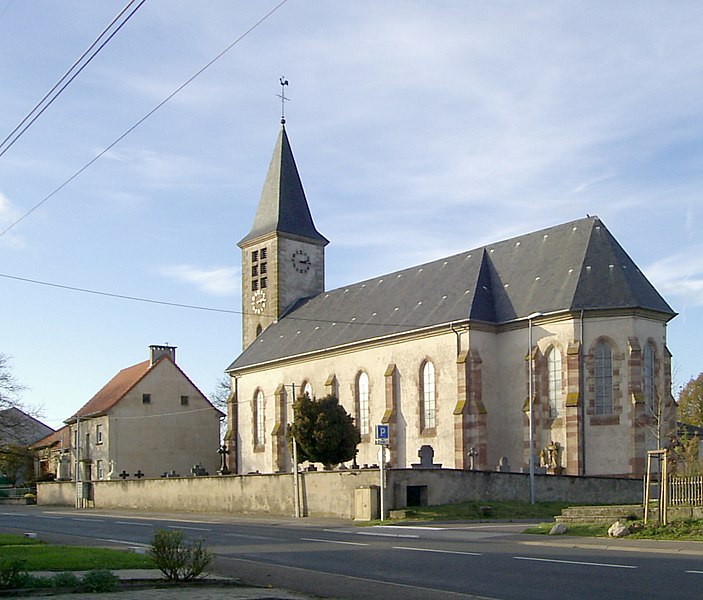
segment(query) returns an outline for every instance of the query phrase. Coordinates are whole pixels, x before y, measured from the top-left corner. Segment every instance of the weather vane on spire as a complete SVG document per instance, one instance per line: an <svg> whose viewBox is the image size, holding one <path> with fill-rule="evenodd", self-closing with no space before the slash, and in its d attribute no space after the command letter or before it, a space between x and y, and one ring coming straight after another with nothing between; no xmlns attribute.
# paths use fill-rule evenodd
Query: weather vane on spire
<svg viewBox="0 0 703 600"><path fill-rule="evenodd" d="M281 87L281 94L277 94L277 97L281 98L282 112L281 120L281 124L285 124L285 101L289 101L291 99L285 96L285 86L289 86L289 83L285 76L281 76L279 79Z"/></svg>

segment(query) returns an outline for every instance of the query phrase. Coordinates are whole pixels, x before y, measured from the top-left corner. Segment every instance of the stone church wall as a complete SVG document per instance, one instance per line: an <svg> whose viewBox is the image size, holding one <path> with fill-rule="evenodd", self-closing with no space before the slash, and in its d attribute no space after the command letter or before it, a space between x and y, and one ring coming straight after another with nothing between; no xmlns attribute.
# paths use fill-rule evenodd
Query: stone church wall
<svg viewBox="0 0 703 600"><path fill-rule="evenodd" d="M256 514L290 516L294 514L292 474L261 475L134 480L122 481L97 481L93 483L94 508L205 513ZM427 505L466 501L525 500L529 499L529 477L523 474L433 469L393 469L388 472L389 509L406 507L409 498L421 497ZM304 516L354 518L356 488L378 485L380 473L375 469L358 471L306 472L300 474L301 506ZM577 503L639 503L642 499L642 482L632 479L561 477L537 475L535 479L537 501L558 500ZM73 506L75 498L75 483L38 483L38 504L46 506Z"/></svg>

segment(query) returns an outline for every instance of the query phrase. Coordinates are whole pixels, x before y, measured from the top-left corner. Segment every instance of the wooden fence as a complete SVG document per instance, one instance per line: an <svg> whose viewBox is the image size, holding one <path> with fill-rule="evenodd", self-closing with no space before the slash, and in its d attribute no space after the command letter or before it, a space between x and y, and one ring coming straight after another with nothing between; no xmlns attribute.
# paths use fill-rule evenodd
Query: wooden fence
<svg viewBox="0 0 703 600"><path fill-rule="evenodd" d="M676 506L686 505L691 506L703 506L703 476L696 476L694 477L673 477L669 479L669 484L668 488L669 496L669 505Z"/></svg>

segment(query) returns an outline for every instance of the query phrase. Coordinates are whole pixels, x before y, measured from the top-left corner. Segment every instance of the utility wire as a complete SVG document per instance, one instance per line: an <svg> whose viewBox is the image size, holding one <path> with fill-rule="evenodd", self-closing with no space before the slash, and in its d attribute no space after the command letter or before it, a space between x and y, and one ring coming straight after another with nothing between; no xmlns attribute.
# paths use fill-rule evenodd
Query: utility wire
<svg viewBox="0 0 703 600"><path fill-rule="evenodd" d="M115 146L163 106L228 52L284 5L289 0L283 0L269 11L229 45L152 109L104 149L95 156L53 191L36 204L21 216L0 232L0 238L59 192Z"/></svg>
<svg viewBox="0 0 703 600"><path fill-rule="evenodd" d="M46 110L93 59L102 49L118 32L147 0L142 0L109 35L101 44L100 41L137 0L131 0L93 42L89 48L74 62L72 66L19 124L0 143L0 158L4 155L27 130ZM93 53L83 62L90 52ZM92 50L100 43L96 50Z"/></svg>
<svg viewBox="0 0 703 600"><path fill-rule="evenodd" d="M2 278L56 288L64 290L139 302L182 308L212 312L230 314L246 315L253 314L240 311L165 301L101 291L32 279L0 273L0 278ZM390 323L368 322L343 320L297 317L289 315L284 318L289 320L293 320L320 323L334 323L342 325L370 325L388 327L407 327L412 325L397 323Z"/></svg>

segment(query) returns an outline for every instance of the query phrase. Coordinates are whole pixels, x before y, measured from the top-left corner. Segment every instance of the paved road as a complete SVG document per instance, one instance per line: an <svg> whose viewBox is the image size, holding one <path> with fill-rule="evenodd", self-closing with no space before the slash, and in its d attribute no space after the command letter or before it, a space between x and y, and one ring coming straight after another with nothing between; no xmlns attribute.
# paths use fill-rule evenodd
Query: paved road
<svg viewBox="0 0 703 600"><path fill-rule="evenodd" d="M349 599L403 598L408 600L482 597L509 600L555 600L589 598L660 598L674 595L678 598L700 598L703 581L703 544L680 544L574 538L550 538L518 535L523 526L512 524L451 524L443 526L357 527L347 521L275 519L252 519L222 516L143 514L128 512L84 511L38 507L4 507L0 515L0 529L36 531L44 538L71 539L81 543L124 546L147 545L155 528L180 529L189 537L203 538L209 548L217 554L217 572L259 585L269 584L307 594Z"/></svg>

